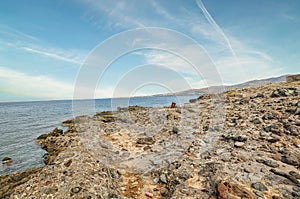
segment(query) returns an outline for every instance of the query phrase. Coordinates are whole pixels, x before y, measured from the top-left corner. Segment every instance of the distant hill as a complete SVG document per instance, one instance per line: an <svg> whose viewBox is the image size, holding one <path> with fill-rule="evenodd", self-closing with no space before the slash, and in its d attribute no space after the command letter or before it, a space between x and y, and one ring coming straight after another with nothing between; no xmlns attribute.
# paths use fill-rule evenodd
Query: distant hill
<svg viewBox="0 0 300 199"><path fill-rule="evenodd" d="M284 75L284 76L268 78L267 79L255 80L250 81L243 83L230 86L226 86L227 88L232 89L239 88L243 88L251 86L260 85L271 83L278 82L285 82L286 80L286 75Z"/></svg>
<svg viewBox="0 0 300 199"><path fill-rule="evenodd" d="M208 90L218 90L222 91L224 89L225 91L234 89L239 88L243 88L257 85L261 85L270 83L279 82L285 82L286 80L286 75L284 75L282 76L269 78L265 79L255 80L248 81L240 84L224 86L214 86L206 88L196 89L191 89L174 93L164 94L154 95L156 96L160 96L179 95L194 95L198 94L207 93L210 91Z"/></svg>

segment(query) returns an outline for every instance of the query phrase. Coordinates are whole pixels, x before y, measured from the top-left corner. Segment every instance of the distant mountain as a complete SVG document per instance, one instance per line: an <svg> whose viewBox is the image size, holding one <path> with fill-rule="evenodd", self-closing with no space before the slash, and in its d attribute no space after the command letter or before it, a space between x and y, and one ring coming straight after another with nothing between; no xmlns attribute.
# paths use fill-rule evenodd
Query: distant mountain
<svg viewBox="0 0 300 199"><path fill-rule="evenodd" d="M230 86L226 86L227 88L232 89L239 88L243 88L251 86L261 85L270 83L279 82L285 82L286 80L286 75L284 75L279 77L275 77L264 79L258 80L254 80L243 83Z"/></svg>
<svg viewBox="0 0 300 199"><path fill-rule="evenodd" d="M225 91L234 89L239 88L243 88L257 85L261 85L270 83L279 82L285 82L286 80L286 75L284 75L282 76L269 78L265 79L255 80L248 81L240 84L224 86L213 86L206 88L196 89L192 89L178 92L174 93L164 94L156 95L154 96L159 96L178 95L192 95L197 94L208 93L210 89L211 90L221 90L219 91L225 90Z"/></svg>

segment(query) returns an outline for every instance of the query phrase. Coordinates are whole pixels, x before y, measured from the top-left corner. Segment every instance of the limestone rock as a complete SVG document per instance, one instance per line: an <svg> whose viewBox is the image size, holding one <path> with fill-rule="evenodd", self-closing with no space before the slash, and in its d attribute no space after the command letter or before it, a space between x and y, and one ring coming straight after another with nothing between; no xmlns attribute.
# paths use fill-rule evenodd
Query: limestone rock
<svg viewBox="0 0 300 199"><path fill-rule="evenodd" d="M65 131L56 128L51 132L41 136L36 140L46 152L44 168L11 175L0 176L0 198L125 198L129 199L144 198L146 192L152 193L154 198L184 198L195 199L200 197L213 199L222 198L267 198L278 199L298 197L299 185L300 150L298 140L300 124L299 112L300 102L298 93L300 86L300 82L270 84L237 89L226 92L223 99L221 94L206 94L201 96L193 103L185 104L174 108L166 107L157 108L133 106L120 108L116 111L109 111L98 113L93 116L80 116L66 121L61 124L69 128ZM221 109L215 110L219 104ZM219 113L223 110L225 115ZM10 165L2 165L6 168Z"/></svg>

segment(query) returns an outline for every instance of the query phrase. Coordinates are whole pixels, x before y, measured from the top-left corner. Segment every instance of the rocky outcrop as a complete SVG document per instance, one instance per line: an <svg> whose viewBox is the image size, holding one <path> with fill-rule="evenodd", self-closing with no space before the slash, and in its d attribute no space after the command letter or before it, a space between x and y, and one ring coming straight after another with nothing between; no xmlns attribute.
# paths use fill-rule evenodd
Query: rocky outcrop
<svg viewBox="0 0 300 199"><path fill-rule="evenodd" d="M38 137L36 140L41 146L41 148L47 151L46 155L44 157L44 162L47 166L47 164L52 164L59 153L65 149L69 144L69 142L71 138L67 136L64 136L63 131L63 130L55 128L53 131L47 134L44 134Z"/></svg>
<svg viewBox="0 0 300 199"><path fill-rule="evenodd" d="M34 178L35 174L40 172L42 168L35 168L33 169L29 169L23 172L19 172L14 174L8 175L4 175L0 176L0 185L1 183L0 190L0 198L8 198L17 186L18 186L27 182L29 179Z"/></svg>
<svg viewBox="0 0 300 199"><path fill-rule="evenodd" d="M291 82L300 81L300 74L295 74L297 75L288 75L286 76L286 80L287 82Z"/></svg>
<svg viewBox="0 0 300 199"><path fill-rule="evenodd" d="M38 170L23 182L8 188L6 194L13 198L144 198L202 198L206 199L237 198L263 198L267 199L294 198L300 198L300 143L299 139L300 125L299 111L300 101L300 81L290 83L279 83L233 90L226 93L222 96L203 95L192 103L173 108L149 108L134 106L106 112L99 113L92 117L82 116L61 123L69 129L63 133L59 128L50 133L40 136L37 140L48 153L45 161L46 165L42 170ZM213 106L222 104L218 110ZM214 119L222 116L221 111L225 113L223 118Z"/></svg>

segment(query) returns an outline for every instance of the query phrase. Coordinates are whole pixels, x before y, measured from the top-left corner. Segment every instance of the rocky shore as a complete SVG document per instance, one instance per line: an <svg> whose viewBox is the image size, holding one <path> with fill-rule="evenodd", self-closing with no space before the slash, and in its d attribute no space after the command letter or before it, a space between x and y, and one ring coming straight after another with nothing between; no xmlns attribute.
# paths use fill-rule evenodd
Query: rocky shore
<svg viewBox="0 0 300 199"><path fill-rule="evenodd" d="M218 95L203 95L191 103L173 108L155 108L135 107L121 108L113 112L109 111L98 113L92 117L82 116L63 122L62 126L69 127L66 131L55 129L49 133L38 137L37 141L48 154L44 159L46 166L42 168L33 169L11 175L4 175L0 177L0 198L110 198L137 199L148 198L217 199L260 198L269 199L300 198L300 81L285 83L277 83L234 90Z"/></svg>

